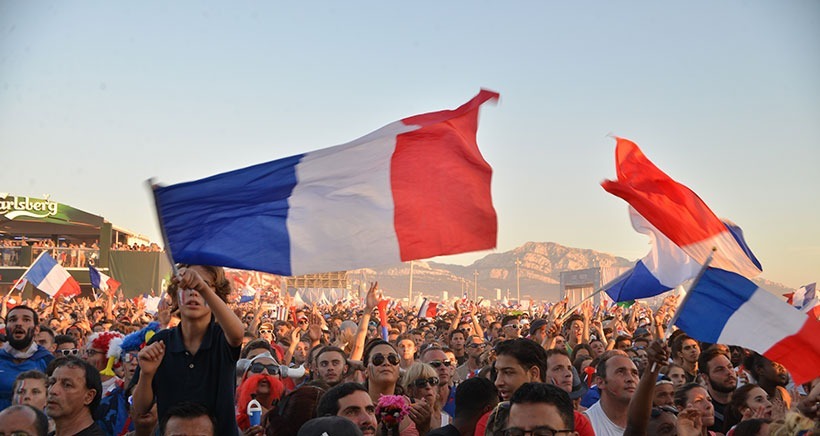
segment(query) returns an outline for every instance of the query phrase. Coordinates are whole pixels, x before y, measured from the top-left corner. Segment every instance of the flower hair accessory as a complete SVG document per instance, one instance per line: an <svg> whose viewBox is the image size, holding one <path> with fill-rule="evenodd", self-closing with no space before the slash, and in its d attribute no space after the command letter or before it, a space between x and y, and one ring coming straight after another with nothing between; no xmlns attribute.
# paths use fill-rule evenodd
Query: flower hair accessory
<svg viewBox="0 0 820 436"><path fill-rule="evenodd" d="M376 410L376 415L381 423L383 423L388 427L398 426L401 421L409 414L410 407L404 397L399 395L384 395L379 398Z"/></svg>

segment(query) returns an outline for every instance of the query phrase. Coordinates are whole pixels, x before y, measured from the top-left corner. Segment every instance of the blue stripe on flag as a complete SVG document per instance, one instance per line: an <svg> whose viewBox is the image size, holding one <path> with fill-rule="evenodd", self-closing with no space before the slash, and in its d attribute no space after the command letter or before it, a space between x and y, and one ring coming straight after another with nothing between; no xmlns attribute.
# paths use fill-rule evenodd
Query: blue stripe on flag
<svg viewBox="0 0 820 436"><path fill-rule="evenodd" d="M714 343L718 342L721 333L728 320L742 305L748 301L758 288L754 283L735 273L710 267L692 290L684 306L679 309L680 313L676 325L683 330L690 336L701 341Z"/></svg>
<svg viewBox="0 0 820 436"><path fill-rule="evenodd" d="M55 260L47 254L45 254L33 265L25 277L31 282L33 286L38 287L43 281L49 273L57 264Z"/></svg>
<svg viewBox="0 0 820 436"><path fill-rule="evenodd" d="M89 274L91 286L96 289L100 289L101 278L99 272L96 268L89 266Z"/></svg>
<svg viewBox="0 0 820 436"><path fill-rule="evenodd" d="M284 275L290 275L290 239L286 223L289 209L288 200L297 182L295 168L304 155L297 155L193 181L156 189L155 193L170 247L175 261L181 263L225 266L243 269L267 271L275 270L284 271Z"/></svg>
<svg viewBox="0 0 820 436"><path fill-rule="evenodd" d="M762 266L750 248L747 244L743 235L742 229L738 226L728 222L724 221L722 222L727 228L738 244L743 251L750 260L758 269L762 271Z"/></svg>
<svg viewBox="0 0 820 436"><path fill-rule="evenodd" d="M616 302L627 301L642 298L648 298L669 290L671 288L660 283L658 279L649 271L643 262L639 260L629 275L625 277L605 290L608 295Z"/></svg>

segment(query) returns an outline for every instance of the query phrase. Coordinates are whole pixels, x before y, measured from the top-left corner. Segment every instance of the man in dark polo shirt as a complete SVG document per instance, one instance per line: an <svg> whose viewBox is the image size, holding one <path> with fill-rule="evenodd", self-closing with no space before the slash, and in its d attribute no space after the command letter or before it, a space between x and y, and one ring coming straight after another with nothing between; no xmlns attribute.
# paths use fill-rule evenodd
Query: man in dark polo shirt
<svg viewBox="0 0 820 436"><path fill-rule="evenodd" d="M230 436L239 434L234 414L235 368L240 352L244 329L240 319L226 306L225 301L230 291L230 282L226 280L223 268L206 266L189 266L180 268L179 275L173 279L169 292L174 307L178 307L181 321L177 327L158 332L139 354L139 367L134 376L137 381L133 396L133 406L137 414L145 414L156 400L158 418L163 421L171 407L186 401L199 403L205 406L210 414L216 418L217 428L216 434Z"/></svg>

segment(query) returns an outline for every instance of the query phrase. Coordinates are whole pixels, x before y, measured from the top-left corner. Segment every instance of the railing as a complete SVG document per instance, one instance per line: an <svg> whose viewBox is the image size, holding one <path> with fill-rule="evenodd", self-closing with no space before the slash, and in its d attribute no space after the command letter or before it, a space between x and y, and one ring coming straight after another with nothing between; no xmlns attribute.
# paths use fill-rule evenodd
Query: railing
<svg viewBox="0 0 820 436"><path fill-rule="evenodd" d="M20 259L21 255L22 247L16 246L0 246L0 266L20 266Z"/></svg>
<svg viewBox="0 0 820 436"><path fill-rule="evenodd" d="M47 251L49 255L55 259L57 263L67 268L86 268L89 260L93 260L96 265L99 258L99 249L91 248L67 247L32 247L32 255L35 260L43 251Z"/></svg>

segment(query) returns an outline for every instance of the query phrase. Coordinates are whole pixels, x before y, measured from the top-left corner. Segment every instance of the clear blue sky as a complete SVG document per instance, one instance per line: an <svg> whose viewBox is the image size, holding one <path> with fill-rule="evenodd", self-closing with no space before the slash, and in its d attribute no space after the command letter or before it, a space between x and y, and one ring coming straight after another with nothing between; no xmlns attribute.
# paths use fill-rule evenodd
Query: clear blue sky
<svg viewBox="0 0 820 436"><path fill-rule="evenodd" d="M634 140L659 167L697 192L718 215L739 223L764 267L763 277L795 287L818 279L820 260L820 180L820 1L584 2L546 1L382 2L175 2L3 1L0 6L0 192L39 197L46 192L57 201L103 216L113 223L157 239L158 232L144 180L154 176L167 183L185 181L351 140L405 116L457 106L485 87L502 93L499 106L484 106L478 144L494 169L493 196L500 220L498 250L508 250L528 241L552 241L573 247L590 248L635 259L648 252L647 239L630 228L625 203L601 190L599 181L614 176L614 134ZM487 253L476 253L446 260L463 264Z"/></svg>

